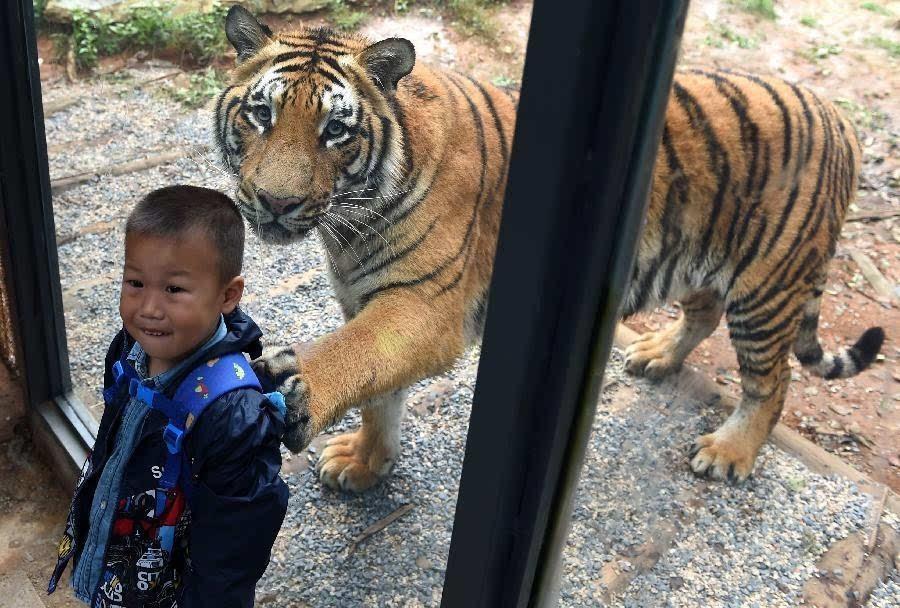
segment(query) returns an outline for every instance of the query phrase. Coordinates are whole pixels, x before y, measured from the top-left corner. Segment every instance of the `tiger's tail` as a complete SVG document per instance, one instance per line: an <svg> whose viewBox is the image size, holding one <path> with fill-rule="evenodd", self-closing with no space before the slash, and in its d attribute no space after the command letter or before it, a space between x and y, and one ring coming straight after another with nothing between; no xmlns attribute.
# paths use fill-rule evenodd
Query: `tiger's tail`
<svg viewBox="0 0 900 608"><path fill-rule="evenodd" d="M877 356L885 338L884 330L880 327L872 327L866 330L853 346L843 349L837 353L825 352L822 348L817 335L822 289L817 289L805 305L794 347L794 351L801 364L814 375L827 379L846 378L857 374L867 368Z"/></svg>

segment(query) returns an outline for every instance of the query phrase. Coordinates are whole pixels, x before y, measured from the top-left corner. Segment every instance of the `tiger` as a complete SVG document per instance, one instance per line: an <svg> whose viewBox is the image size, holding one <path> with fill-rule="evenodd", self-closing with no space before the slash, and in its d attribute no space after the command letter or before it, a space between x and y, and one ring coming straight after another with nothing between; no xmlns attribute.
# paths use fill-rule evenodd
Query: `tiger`
<svg viewBox="0 0 900 608"><path fill-rule="evenodd" d="M315 467L323 485L360 493L387 476L398 458L405 396L409 385L447 370L482 335L516 119L517 94L452 70L417 64L413 43L400 37L376 41L323 28L301 28L276 34L239 5L229 9L224 29L237 57L229 82L214 99L214 140L223 166L236 177L236 204L260 240L276 245L299 241L314 231L324 247L331 285L346 322L339 328L305 344L267 347L253 365L258 375L286 396L285 446L297 453L354 406L361 410L360 428L328 439ZM858 179L861 152L852 127L831 104L806 89L775 79L724 71L690 70L676 73L662 131L643 230L621 313L626 317L671 299L681 302L682 316L668 328L645 334L626 350L626 371L654 379L676 372L694 347L712 332L724 313L738 357L743 391L741 403L717 431L697 437L688 461L695 474L739 483L750 475L757 453L780 415L790 377L788 361L791 350L811 372L828 378L852 376L872 363L885 337L881 328L868 329L854 346L836 354L824 352L817 338L817 324L826 271Z"/></svg>

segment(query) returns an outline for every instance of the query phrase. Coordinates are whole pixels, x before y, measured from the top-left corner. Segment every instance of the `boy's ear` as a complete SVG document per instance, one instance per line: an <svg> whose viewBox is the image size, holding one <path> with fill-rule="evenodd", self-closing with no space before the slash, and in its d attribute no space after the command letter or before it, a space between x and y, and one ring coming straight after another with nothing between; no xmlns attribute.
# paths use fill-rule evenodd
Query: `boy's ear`
<svg viewBox="0 0 900 608"><path fill-rule="evenodd" d="M231 313L239 304L242 297L245 284L244 277L239 275L231 279L223 288L222 294L224 298L222 302L221 309L222 314L227 315Z"/></svg>

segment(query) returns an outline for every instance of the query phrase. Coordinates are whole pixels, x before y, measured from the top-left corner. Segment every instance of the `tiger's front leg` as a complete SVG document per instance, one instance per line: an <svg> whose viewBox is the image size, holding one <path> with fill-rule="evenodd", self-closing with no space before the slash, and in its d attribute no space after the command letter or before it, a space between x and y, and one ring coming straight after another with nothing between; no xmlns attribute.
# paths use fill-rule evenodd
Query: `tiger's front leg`
<svg viewBox="0 0 900 608"><path fill-rule="evenodd" d="M284 394L287 407L285 444L293 453L303 450L316 435L343 417L350 406L362 407L363 425L358 431L332 439L324 451L319 466L320 477L328 486L355 491L366 490L388 473L399 454L399 437L406 386L444 370L461 354L464 345L460 322L454 327L453 318L461 319L462 315L447 314L447 310L410 295L406 297L382 297L374 301L341 328L308 345L267 349L253 365L267 390L278 390Z"/></svg>

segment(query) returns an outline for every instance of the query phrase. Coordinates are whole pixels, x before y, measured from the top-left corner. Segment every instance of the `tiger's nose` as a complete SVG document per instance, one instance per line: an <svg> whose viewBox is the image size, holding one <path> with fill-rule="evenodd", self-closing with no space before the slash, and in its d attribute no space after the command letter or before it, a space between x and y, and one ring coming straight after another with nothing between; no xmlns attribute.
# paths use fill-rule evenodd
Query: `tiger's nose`
<svg viewBox="0 0 900 608"><path fill-rule="evenodd" d="M259 199L268 207L270 211L277 215L283 215L299 208L306 199L306 197L292 197L280 198L273 195L264 190L259 190L257 193Z"/></svg>

